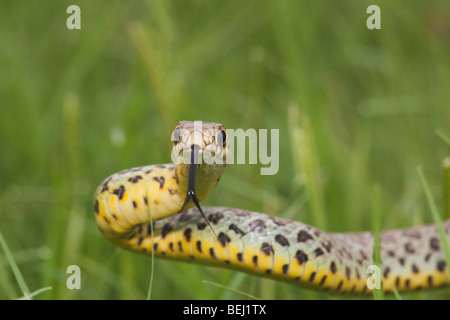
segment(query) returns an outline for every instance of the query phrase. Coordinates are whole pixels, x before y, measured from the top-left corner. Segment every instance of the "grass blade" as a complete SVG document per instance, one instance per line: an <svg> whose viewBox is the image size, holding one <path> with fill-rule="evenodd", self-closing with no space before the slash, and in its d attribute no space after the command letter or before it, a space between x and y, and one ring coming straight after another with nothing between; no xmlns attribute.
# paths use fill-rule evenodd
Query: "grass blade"
<svg viewBox="0 0 450 320"><path fill-rule="evenodd" d="M444 201L444 215L445 219L450 219L450 157L446 157L443 162L444 174L444 193L443 197Z"/></svg>
<svg viewBox="0 0 450 320"><path fill-rule="evenodd" d="M210 284L227 290L243 295L251 299L257 300L261 300L261 299L255 296L251 295L247 293L230 287L226 286L213 282L207 280L203 280L204 283Z"/></svg>
<svg viewBox="0 0 450 320"><path fill-rule="evenodd" d="M423 187L423 188L427 198L434 222L436 225L445 257L447 266L448 266L450 266L450 250L449 245L443 225L436 205L432 196L431 191L428 185L428 183L424 175L421 167L420 166L417 168ZM450 273L450 268L448 267L446 271Z"/></svg>
<svg viewBox="0 0 450 320"><path fill-rule="evenodd" d="M390 284L392 289L393 293L397 300L403 300L403 298L402 298L393 284Z"/></svg>
<svg viewBox="0 0 450 320"><path fill-rule="evenodd" d="M19 300L30 300L35 296L41 293L52 289L52 287L46 287L39 289L33 292L18 299Z"/></svg>
<svg viewBox="0 0 450 320"><path fill-rule="evenodd" d="M434 132L438 135L446 142L450 145L450 138L443 133L440 129L438 129Z"/></svg>
<svg viewBox="0 0 450 320"><path fill-rule="evenodd" d="M2 246L9 263L13 272L17 282L24 296L29 296L30 291L18 267L8 246L0 230L0 245Z"/></svg>
<svg viewBox="0 0 450 320"><path fill-rule="evenodd" d="M321 229L326 229L326 217L325 213L323 189L321 184L319 164L312 125L307 114L301 115L297 105L291 104L288 109L289 116L288 121L289 132L294 163L296 175L301 177L308 198L314 224Z"/></svg>

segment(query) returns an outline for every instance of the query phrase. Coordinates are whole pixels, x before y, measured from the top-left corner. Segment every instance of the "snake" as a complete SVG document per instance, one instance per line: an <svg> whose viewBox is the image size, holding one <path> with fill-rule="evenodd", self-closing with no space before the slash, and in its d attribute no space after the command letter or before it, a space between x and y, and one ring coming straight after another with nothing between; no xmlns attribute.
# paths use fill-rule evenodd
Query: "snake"
<svg viewBox="0 0 450 320"><path fill-rule="evenodd" d="M106 178L96 190L94 204L96 223L101 233L114 244L127 250L160 258L232 269L297 285L311 289L353 295L363 295L371 293L374 287L367 283L372 280L368 267L374 265L374 236L373 232L328 233L313 226L279 217L237 208L202 206L198 205L214 189L228 165L229 143L225 128L220 123L180 121L172 133L172 163L141 166L121 171ZM443 248L436 225L432 224L379 232L379 251L381 263L378 274L382 283L382 290L388 293L393 291L404 292L449 286L450 280ZM446 239L450 243L450 219L443 222Z"/></svg>

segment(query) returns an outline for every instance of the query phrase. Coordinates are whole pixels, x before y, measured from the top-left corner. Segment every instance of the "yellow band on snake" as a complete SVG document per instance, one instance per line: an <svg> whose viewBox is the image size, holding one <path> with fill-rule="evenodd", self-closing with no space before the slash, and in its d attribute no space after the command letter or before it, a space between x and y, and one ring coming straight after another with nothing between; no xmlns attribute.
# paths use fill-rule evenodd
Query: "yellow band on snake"
<svg viewBox="0 0 450 320"><path fill-rule="evenodd" d="M238 209L219 207L203 207L203 211L214 232L209 228L196 207L179 214L186 198L189 168L184 152L196 144L199 148L200 155L205 154L226 158L228 151L225 130L221 124L201 122L200 130L193 122L184 121L179 123L172 134L175 156L179 161L175 164L152 165L130 169L114 174L105 180L97 189L94 204L96 220L100 230L109 240L126 249L145 254L153 254L158 257L234 269L315 289L350 294L369 294L372 288L367 285L367 267L373 264L373 236L370 232L356 233L327 233L305 224L259 213ZM450 281L440 239L434 225L398 230L385 231L381 233L381 252L383 289L389 293L394 286L400 292L450 285ZM195 184L198 201L204 199L217 184L227 164L197 164ZM447 239L450 243L450 220L444 222ZM150 227L150 213L154 226ZM186 208L192 207L193 203L188 203Z"/></svg>

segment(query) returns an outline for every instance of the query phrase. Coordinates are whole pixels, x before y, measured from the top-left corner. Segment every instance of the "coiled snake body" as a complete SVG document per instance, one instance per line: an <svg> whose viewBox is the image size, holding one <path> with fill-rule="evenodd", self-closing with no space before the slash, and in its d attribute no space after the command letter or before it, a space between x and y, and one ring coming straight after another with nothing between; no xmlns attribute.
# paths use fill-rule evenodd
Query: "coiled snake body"
<svg viewBox="0 0 450 320"><path fill-rule="evenodd" d="M192 122L183 121L177 126L172 134L176 164L152 165L130 169L114 174L105 180L97 189L94 207L97 224L103 235L116 244L130 250L159 257L234 269L318 289L341 293L364 294L372 291L367 285L367 267L373 264L373 236L370 232L356 233L326 233L314 227L298 222L245 210L221 207L203 207L202 213L206 216L207 222L195 207L179 214L182 210L192 207L195 202L190 200L189 186L195 181L195 194L199 202L205 198L218 182L227 164L195 164L196 170L193 175L187 160L188 151L204 156L209 155L225 159L228 152L225 129L219 124L202 122L200 129ZM448 285L450 281L440 240L434 225L398 230L385 231L380 234L383 288L387 293L394 287L400 292ZM447 240L450 241L450 220L444 222ZM191 184L188 178L191 171Z"/></svg>

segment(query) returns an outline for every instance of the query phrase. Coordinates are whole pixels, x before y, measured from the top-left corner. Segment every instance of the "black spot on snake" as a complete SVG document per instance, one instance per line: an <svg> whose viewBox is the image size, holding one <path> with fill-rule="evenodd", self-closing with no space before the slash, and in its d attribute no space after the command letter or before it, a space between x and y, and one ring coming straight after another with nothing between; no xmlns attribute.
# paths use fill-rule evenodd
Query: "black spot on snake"
<svg viewBox="0 0 450 320"><path fill-rule="evenodd" d="M296 255L295 253L295 258L296 258L299 264L300 265L301 265L306 262L308 261L308 257L306 253L301 250L297 250Z"/></svg>
<svg viewBox="0 0 450 320"><path fill-rule="evenodd" d="M323 250L321 248L317 248L314 250L315 256L316 258L324 254Z"/></svg>
<svg viewBox="0 0 450 320"><path fill-rule="evenodd" d="M323 285L325 282L327 278L327 275L324 275L321 280L319 284L320 286L324 286Z"/></svg>
<svg viewBox="0 0 450 320"><path fill-rule="evenodd" d="M314 238L307 232L303 230L300 230L297 236L297 242L305 242L312 239Z"/></svg>
<svg viewBox="0 0 450 320"><path fill-rule="evenodd" d="M134 208L137 208L137 204L136 201L132 201L132 204Z"/></svg>
<svg viewBox="0 0 450 320"><path fill-rule="evenodd" d="M242 262L243 258L243 257L242 253L237 253L237 260L241 262Z"/></svg>
<svg viewBox="0 0 450 320"><path fill-rule="evenodd" d="M191 217L190 216L187 211L185 211L180 214L179 213L178 220L181 222L189 221Z"/></svg>
<svg viewBox="0 0 450 320"><path fill-rule="evenodd" d="M163 227L161 233L161 237L164 239L169 232L172 231L172 227L169 223L165 223Z"/></svg>
<svg viewBox="0 0 450 320"><path fill-rule="evenodd" d="M334 274L336 273L337 269L336 265L334 261L332 261L330 267L330 271Z"/></svg>
<svg viewBox="0 0 450 320"><path fill-rule="evenodd" d="M439 272L444 272L444 271L446 267L446 262L444 260L440 260L439 262L438 260L437 266L437 270L441 271Z"/></svg>
<svg viewBox="0 0 450 320"><path fill-rule="evenodd" d="M222 232L220 232L218 236L218 239L222 246L224 247L231 241L227 234L226 234Z"/></svg>
<svg viewBox="0 0 450 320"><path fill-rule="evenodd" d="M405 283L405 287L408 288L410 287L410 280L408 279L406 279Z"/></svg>
<svg viewBox="0 0 450 320"><path fill-rule="evenodd" d="M252 257L252 261L255 267L256 266L257 266L258 261L258 257L259 256L255 255Z"/></svg>
<svg viewBox="0 0 450 320"><path fill-rule="evenodd" d="M158 177L153 177L153 180L159 183L159 187L161 190L164 186L165 180L166 179L162 176Z"/></svg>
<svg viewBox="0 0 450 320"><path fill-rule="evenodd" d="M217 224L224 216L221 212L217 212L212 214L211 213L208 217L208 220L212 222L213 224Z"/></svg>
<svg viewBox="0 0 450 320"><path fill-rule="evenodd" d="M411 266L412 269L411 269L413 273L418 273L419 271L419 270L416 264L412 264L412 268Z"/></svg>
<svg viewBox="0 0 450 320"><path fill-rule="evenodd" d="M211 249L209 251L212 258L216 259L215 253L213 248L209 248Z"/></svg>
<svg viewBox="0 0 450 320"><path fill-rule="evenodd" d="M328 253L330 253L332 248L333 248L333 243L332 245L331 241L326 241L328 242L321 242L322 246L325 248Z"/></svg>
<svg viewBox="0 0 450 320"><path fill-rule="evenodd" d="M178 186L179 183L179 180L176 168L175 170L175 174L174 172L173 180L174 178Z"/></svg>
<svg viewBox="0 0 450 320"><path fill-rule="evenodd" d="M364 251L360 250L361 257L365 260L367 260L368 259Z"/></svg>
<svg viewBox="0 0 450 320"><path fill-rule="evenodd" d="M184 238L185 237L187 242L190 242L191 238L192 230L191 228L186 228L183 234L184 234Z"/></svg>
<svg viewBox="0 0 450 320"><path fill-rule="evenodd" d="M349 280L350 280L351 271L349 267L347 267L345 269L345 273L348 281Z"/></svg>
<svg viewBox="0 0 450 320"><path fill-rule="evenodd" d="M98 200L96 200L94 206L95 213L98 214L99 212L99 204Z"/></svg>
<svg viewBox="0 0 450 320"><path fill-rule="evenodd" d="M206 228L207 224L205 223L198 223L197 226L198 230L202 230Z"/></svg>
<svg viewBox="0 0 450 320"><path fill-rule="evenodd" d="M251 231L254 231L259 233L264 231L266 228L264 221L260 219L257 219L249 223L249 227Z"/></svg>
<svg viewBox="0 0 450 320"><path fill-rule="evenodd" d="M286 274L288 270L289 266L289 264L285 264L282 266L282 270L283 274Z"/></svg>
<svg viewBox="0 0 450 320"><path fill-rule="evenodd" d="M313 282L315 278L316 274L316 272L312 272L310 275L309 280L309 282Z"/></svg>
<svg viewBox="0 0 450 320"><path fill-rule="evenodd" d="M132 183L137 183L138 181L143 179L141 175L137 175L137 176L129 178L128 181Z"/></svg>
<svg viewBox="0 0 450 320"><path fill-rule="evenodd" d="M198 251L201 253L202 253L202 249L201 242L200 240L196 242L196 246Z"/></svg>
<svg viewBox="0 0 450 320"><path fill-rule="evenodd" d="M230 224L229 229L230 230L234 231L237 235L241 235L241 236L245 234L238 226L233 223L234 224Z"/></svg>
<svg viewBox="0 0 450 320"><path fill-rule="evenodd" d="M435 251L439 251L440 249L440 242L438 238L437 238L434 237L430 239L430 245L431 249Z"/></svg>
<svg viewBox="0 0 450 320"><path fill-rule="evenodd" d="M280 245L284 247L289 246L289 240L288 242L287 238L280 234L277 234L275 237L275 241L280 244Z"/></svg>
<svg viewBox="0 0 450 320"><path fill-rule="evenodd" d="M113 194L117 195L120 201L121 199L122 201L123 196L125 192L125 188L122 184L120 187L114 190L113 189Z"/></svg>
<svg viewBox="0 0 450 320"><path fill-rule="evenodd" d="M287 224L288 222L286 220L279 217L274 216L270 216L270 219L278 226L283 226Z"/></svg>
<svg viewBox="0 0 450 320"><path fill-rule="evenodd" d="M409 243L406 243L404 247L406 252L411 254L415 253L415 249L413 248L412 244L408 242Z"/></svg>
<svg viewBox="0 0 450 320"><path fill-rule="evenodd" d="M263 243L261 246L261 249L260 249L264 254L269 255L273 254L274 252L273 248L272 247L272 246L267 243Z"/></svg>
<svg viewBox="0 0 450 320"><path fill-rule="evenodd" d="M108 184L110 180L111 182L112 177L109 177L107 180L106 179L102 185L102 189L101 192L104 192L109 190Z"/></svg>

